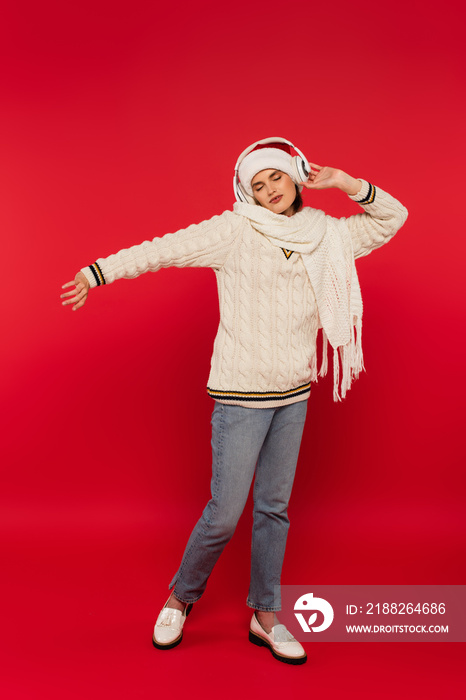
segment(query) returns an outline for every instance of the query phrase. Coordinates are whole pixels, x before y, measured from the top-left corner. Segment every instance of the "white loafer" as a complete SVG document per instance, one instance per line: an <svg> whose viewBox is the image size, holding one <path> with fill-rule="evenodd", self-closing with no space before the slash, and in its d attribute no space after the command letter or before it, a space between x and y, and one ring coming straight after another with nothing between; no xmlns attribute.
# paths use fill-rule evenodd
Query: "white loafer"
<svg viewBox="0 0 466 700"><path fill-rule="evenodd" d="M168 599L158 617L155 626L152 641L153 645L159 649L169 649L175 647L182 641L183 631L183 626L187 616L191 610L193 604L188 604L183 611L176 609L167 607Z"/></svg>
<svg viewBox="0 0 466 700"><path fill-rule="evenodd" d="M264 646L268 647L275 658L285 663L296 665L304 664L307 660L307 656L305 651L301 644L295 639L283 624L279 624L274 626L268 635L258 621L255 612L251 620L249 635L249 641L258 646Z"/></svg>

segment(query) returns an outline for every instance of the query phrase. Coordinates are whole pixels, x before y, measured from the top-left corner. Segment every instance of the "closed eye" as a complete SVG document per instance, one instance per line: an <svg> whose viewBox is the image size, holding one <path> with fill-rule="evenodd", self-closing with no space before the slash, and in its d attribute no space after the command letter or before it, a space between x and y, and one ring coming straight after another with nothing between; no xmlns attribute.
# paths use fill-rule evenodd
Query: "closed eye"
<svg viewBox="0 0 466 700"><path fill-rule="evenodd" d="M258 192L259 191L263 188L263 184L258 184L253 186L254 191ZM273 181L277 181L281 179L282 176L280 175L277 176L272 178Z"/></svg>

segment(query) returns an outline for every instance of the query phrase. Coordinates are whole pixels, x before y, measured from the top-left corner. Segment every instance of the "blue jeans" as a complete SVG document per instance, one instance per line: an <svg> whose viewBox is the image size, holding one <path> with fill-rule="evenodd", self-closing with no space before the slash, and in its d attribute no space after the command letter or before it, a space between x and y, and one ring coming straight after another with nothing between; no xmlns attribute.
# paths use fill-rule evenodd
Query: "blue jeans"
<svg viewBox="0 0 466 700"><path fill-rule="evenodd" d="M210 574L225 546L231 538L244 508L255 472L250 587L246 605L254 609L268 611L280 610L280 601L273 586L279 586L289 524L287 509L293 483L308 404L306 400L277 408L245 408L216 402L212 416L212 450L213 456L211 490L212 495L190 536L179 568L169 585L178 599L187 603L196 602L203 594Z"/></svg>

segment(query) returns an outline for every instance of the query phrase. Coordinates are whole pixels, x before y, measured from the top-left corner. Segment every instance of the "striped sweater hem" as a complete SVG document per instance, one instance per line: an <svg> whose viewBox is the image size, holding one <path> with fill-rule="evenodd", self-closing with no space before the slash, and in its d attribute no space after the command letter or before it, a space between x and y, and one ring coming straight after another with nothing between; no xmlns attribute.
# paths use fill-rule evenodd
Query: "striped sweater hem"
<svg viewBox="0 0 466 700"><path fill-rule="evenodd" d="M207 387L207 393L214 399L224 402L236 402L240 401L246 403L279 402L289 400L306 393L310 392L311 383L308 383L299 387L287 391L281 392L274 391L270 392L251 392L229 391L217 390Z"/></svg>

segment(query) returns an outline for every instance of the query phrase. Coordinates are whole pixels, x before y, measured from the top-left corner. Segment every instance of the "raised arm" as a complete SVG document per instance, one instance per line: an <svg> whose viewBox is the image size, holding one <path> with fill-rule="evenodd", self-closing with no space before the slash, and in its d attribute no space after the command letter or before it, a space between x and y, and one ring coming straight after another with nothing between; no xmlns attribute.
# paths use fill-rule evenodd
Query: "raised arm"
<svg viewBox="0 0 466 700"><path fill-rule="evenodd" d="M362 186L358 195L349 197L360 204L366 213L356 214L345 219L350 231L352 240L354 257L358 258L366 255L388 242L404 224L408 215L407 209L396 199L382 189L362 180Z"/></svg>
<svg viewBox="0 0 466 700"><path fill-rule="evenodd" d="M408 215L407 209L396 199L379 188L364 180L354 178L339 169L311 164L311 170L308 181L300 184L309 189L316 189L337 188L343 191L354 201L360 204L365 213L343 218L347 223L351 236L355 258L367 255L373 250L387 243L403 225Z"/></svg>

